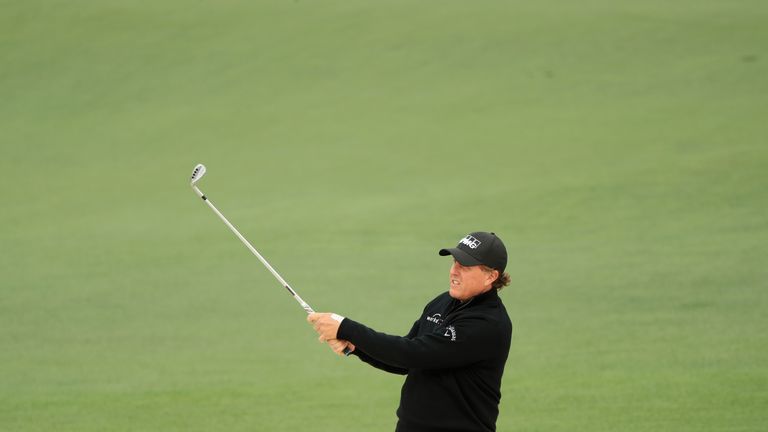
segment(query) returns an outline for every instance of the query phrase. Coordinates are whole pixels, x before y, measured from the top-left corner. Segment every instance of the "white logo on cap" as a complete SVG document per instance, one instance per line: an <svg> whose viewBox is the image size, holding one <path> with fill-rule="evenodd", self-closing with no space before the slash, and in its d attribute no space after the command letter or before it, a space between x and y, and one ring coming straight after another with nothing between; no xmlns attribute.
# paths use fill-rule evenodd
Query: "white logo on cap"
<svg viewBox="0 0 768 432"><path fill-rule="evenodd" d="M460 244L464 244L471 248L471 249L475 249L480 246L481 242L472 236L468 234L465 238L460 241Z"/></svg>

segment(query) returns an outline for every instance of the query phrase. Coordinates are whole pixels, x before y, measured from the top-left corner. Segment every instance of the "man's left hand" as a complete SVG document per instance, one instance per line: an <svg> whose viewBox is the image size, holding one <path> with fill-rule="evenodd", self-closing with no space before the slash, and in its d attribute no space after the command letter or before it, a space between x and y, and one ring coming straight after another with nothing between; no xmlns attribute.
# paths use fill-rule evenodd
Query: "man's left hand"
<svg viewBox="0 0 768 432"><path fill-rule="evenodd" d="M347 341L335 339L327 342L330 348L337 354L341 356L347 355L355 350L355 346L351 343Z"/></svg>

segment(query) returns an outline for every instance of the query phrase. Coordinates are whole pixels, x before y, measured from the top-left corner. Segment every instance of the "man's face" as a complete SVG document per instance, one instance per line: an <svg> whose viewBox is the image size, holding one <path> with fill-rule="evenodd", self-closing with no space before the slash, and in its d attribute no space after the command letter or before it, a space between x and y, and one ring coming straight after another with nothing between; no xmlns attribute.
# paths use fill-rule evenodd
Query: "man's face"
<svg viewBox="0 0 768 432"><path fill-rule="evenodd" d="M480 266L464 266L454 259L454 261L449 273L450 279L450 286L449 295L453 298L464 301L487 291L491 288L493 282L498 275L498 271L486 271Z"/></svg>

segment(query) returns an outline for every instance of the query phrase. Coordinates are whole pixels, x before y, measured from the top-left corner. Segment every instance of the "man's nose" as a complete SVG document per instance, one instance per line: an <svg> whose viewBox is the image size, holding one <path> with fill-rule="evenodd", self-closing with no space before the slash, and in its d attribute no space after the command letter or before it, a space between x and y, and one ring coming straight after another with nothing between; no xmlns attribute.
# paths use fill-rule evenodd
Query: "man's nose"
<svg viewBox="0 0 768 432"><path fill-rule="evenodd" d="M449 274L454 275L458 274L458 263L456 262L454 262L451 267L449 273Z"/></svg>

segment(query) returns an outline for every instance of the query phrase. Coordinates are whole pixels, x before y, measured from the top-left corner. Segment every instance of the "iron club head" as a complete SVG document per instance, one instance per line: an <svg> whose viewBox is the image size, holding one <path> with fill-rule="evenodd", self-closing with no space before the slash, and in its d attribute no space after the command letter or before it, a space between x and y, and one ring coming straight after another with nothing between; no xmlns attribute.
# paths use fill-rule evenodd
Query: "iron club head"
<svg viewBox="0 0 768 432"><path fill-rule="evenodd" d="M206 172L206 167L202 164L197 164L194 169L190 180L190 185L194 185L203 177Z"/></svg>

